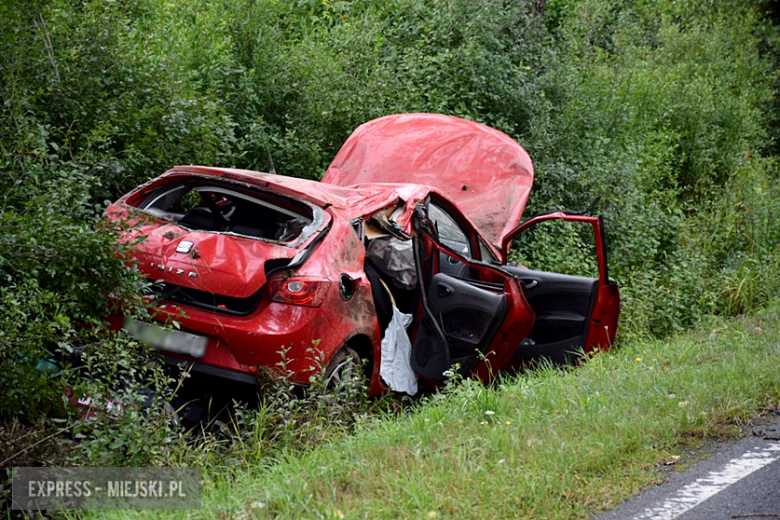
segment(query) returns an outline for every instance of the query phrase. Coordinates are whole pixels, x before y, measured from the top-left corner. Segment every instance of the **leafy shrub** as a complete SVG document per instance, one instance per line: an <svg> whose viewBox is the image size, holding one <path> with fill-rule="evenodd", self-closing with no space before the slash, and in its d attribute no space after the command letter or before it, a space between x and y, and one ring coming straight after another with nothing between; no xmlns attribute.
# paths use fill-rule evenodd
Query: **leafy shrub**
<svg viewBox="0 0 780 520"><path fill-rule="evenodd" d="M345 372L343 377L336 383L331 383L326 376L326 368L320 359L310 377L309 384L305 386L291 382L283 351L279 371L267 370L260 374L260 386L259 405L253 409L240 402L234 402L227 446L221 448L241 459L240 466L246 469L263 462L275 454L290 450L307 450L327 439L333 439L353 432L355 428L370 422L370 411L383 408L388 399L372 402L366 397L368 388L363 371L357 366Z"/></svg>

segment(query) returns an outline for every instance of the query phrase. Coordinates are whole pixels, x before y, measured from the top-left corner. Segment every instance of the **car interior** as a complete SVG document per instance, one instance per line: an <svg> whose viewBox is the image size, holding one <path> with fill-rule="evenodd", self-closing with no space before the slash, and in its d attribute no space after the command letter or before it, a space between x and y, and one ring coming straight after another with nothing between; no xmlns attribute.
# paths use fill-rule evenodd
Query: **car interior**
<svg viewBox="0 0 780 520"><path fill-rule="evenodd" d="M514 355L514 361L525 363L542 359L546 359L556 364L569 364L580 356L579 352L585 345L589 321L598 291L599 278L592 278L540 271L536 271L519 267L505 266L506 270L518 275L523 283L525 297L536 315L534 326Z"/></svg>
<svg viewBox="0 0 780 520"><path fill-rule="evenodd" d="M423 319L415 340L412 363L418 373L434 381L444 380L443 372L454 366L463 377L470 373L490 345L504 320L506 311L506 298L502 284L483 281L491 277L481 275L479 268L465 263L458 259L456 254L467 260L476 257L470 238L463 225L443 206L431 201L428 205L428 218L435 227L434 233L440 246L434 254L438 255L438 272L432 274L427 290L427 303L436 320ZM446 349L442 347L446 340Z"/></svg>
<svg viewBox="0 0 780 520"><path fill-rule="evenodd" d="M504 320L506 309L506 299L502 284L485 282L490 277L480 276L479 266L470 266L460 261L451 251L466 259L473 258L472 246L464 229L446 209L430 202L427 208L429 221L434 222L438 245L439 267L436 273L420 273L427 286L425 303L435 317L435 321L423 316L416 334L411 361L415 372L433 381L443 381L445 371L457 364L462 375L468 374L480 360L479 352L485 352ZM524 338L519 338L519 347L514 356L516 364L547 359L556 364L566 364L574 361L585 344L590 319L599 288L599 278L535 270L509 265L501 268L520 277L525 297L536 316L532 331ZM382 268L368 259L366 270L373 287L384 287L374 295L383 331L392 315L392 305L401 302L404 312L412 312L421 295L418 287L413 290L400 290ZM484 251L479 254L488 263L498 263L493 255ZM422 263L416 257L414 263Z"/></svg>
<svg viewBox="0 0 780 520"><path fill-rule="evenodd" d="M411 362L415 372L433 381L444 381L444 372L456 364L464 376L480 361L479 353L486 350L504 319L506 303L502 284L493 284L482 281L474 268L460 261L456 255L468 259L474 257L469 237L464 228L449 211L432 201L427 206L427 216L440 247L435 253L438 257L438 272L423 273L420 267L424 264L432 268L432 263L412 256L412 248L397 248L397 254L392 258L372 256L372 250L379 240L388 240L386 234L366 240L367 256L364 269L372 285L380 326L383 332L391 318L393 305L406 314L414 312L422 296L419 279L424 278L425 295L422 299L435 317L435 322L424 315L415 336ZM395 275L402 265L416 270L418 283L413 287L401 287ZM405 238L406 245L411 246L411 239ZM420 254L419 245L414 252Z"/></svg>
<svg viewBox="0 0 780 520"><path fill-rule="evenodd" d="M311 210L304 206L297 206L286 201L277 201L217 185L202 183L185 182L153 191L139 207L144 210L158 217L173 221L184 228L195 231L228 232L251 237L284 242L289 242L297 238L306 226L312 223Z"/></svg>

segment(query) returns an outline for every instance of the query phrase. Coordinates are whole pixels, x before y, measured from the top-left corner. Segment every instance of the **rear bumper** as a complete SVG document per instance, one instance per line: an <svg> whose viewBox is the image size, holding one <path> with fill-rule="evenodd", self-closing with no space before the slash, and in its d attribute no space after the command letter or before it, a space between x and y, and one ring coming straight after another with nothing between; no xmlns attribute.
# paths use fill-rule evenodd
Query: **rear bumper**
<svg viewBox="0 0 780 520"><path fill-rule="evenodd" d="M193 371L202 372L232 380L254 384L258 367L271 367L280 371L284 368L295 382L307 382L311 373L317 370L320 363L325 363L340 344L328 334L327 320L322 317L322 308L299 307L280 303L263 301L252 315L244 317L227 316L221 313L177 304L163 303L156 310L155 321L159 323L178 322L182 331L208 336L209 340L204 356L197 358L165 351L160 351L166 362L171 364L190 363ZM110 318L111 328L117 330L122 329L122 315L115 315Z"/></svg>

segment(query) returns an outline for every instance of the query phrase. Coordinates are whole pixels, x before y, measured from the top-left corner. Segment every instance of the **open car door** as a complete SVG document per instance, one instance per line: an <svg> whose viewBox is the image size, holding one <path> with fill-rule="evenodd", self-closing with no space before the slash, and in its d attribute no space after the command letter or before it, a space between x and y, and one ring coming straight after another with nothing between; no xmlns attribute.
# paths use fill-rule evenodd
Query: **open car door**
<svg viewBox="0 0 780 520"><path fill-rule="evenodd" d="M541 222L559 219L592 227L594 232L595 253L598 263L598 277L574 276L505 265L504 269L518 276L522 283L526 299L537 316L533 327L513 356L512 365L543 358L559 364L569 363L578 357L580 352L588 353L598 349L607 350L613 343L616 335L620 306L618 285L608 278L606 243L602 219L598 217L559 211L532 217L503 238L501 254L506 265L511 241Z"/></svg>
<svg viewBox="0 0 780 520"><path fill-rule="evenodd" d="M453 240L447 233L457 233L457 225L453 219L448 226L443 220L434 220L433 211L443 211L429 203L424 211L419 205L414 217L414 248L421 293L420 324L413 336L411 365L419 377L431 383L442 383L446 378L445 371L456 370L463 377L478 377L485 382L509 361L523 338L529 333L534 321L534 314L525 298L519 279L501 267L473 260L470 251L475 247L473 234L462 233L462 241Z"/></svg>

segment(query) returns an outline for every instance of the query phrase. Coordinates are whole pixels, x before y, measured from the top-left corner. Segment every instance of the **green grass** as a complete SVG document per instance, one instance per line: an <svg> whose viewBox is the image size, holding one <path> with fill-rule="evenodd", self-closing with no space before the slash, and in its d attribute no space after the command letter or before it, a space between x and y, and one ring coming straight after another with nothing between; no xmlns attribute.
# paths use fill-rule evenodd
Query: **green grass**
<svg viewBox="0 0 780 520"><path fill-rule="evenodd" d="M725 320L714 319L698 330L679 334L667 341L655 341L626 345L615 353L601 354L572 371L543 370L510 378L489 389L470 381L431 398L407 416L377 420L348 438L321 445L306 454L285 454L266 467L228 472L207 470L202 511L176 513L182 516L226 517L350 518L586 518L625 499L662 479L658 466L701 438L735 435L743 423L762 409L777 406L780 395L780 305L775 304L758 316Z"/></svg>

